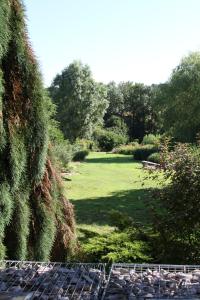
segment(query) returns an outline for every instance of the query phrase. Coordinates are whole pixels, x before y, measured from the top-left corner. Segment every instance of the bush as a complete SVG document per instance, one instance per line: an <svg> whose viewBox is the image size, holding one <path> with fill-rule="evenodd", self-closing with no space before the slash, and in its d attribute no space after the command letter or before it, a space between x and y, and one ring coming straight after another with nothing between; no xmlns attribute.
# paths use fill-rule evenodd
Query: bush
<svg viewBox="0 0 200 300"><path fill-rule="evenodd" d="M88 240L87 244L83 245L83 252L88 261L92 261L97 262L101 261L104 262L114 262L141 263L148 262L150 259L146 252L150 252L147 244L145 241L137 240L134 231L131 231L117 232L117 231L104 235L91 238Z"/></svg>
<svg viewBox="0 0 200 300"><path fill-rule="evenodd" d="M65 140L57 144L52 145L51 152L52 158L54 161L55 165L59 168L66 168L70 161L72 161L73 155L73 148L69 141Z"/></svg>
<svg viewBox="0 0 200 300"><path fill-rule="evenodd" d="M122 144L125 144L127 141L127 137L124 136L124 135L116 133L110 130L98 129L95 133L95 137L98 143L100 150L105 151L110 151L114 148Z"/></svg>
<svg viewBox="0 0 200 300"><path fill-rule="evenodd" d="M135 160L147 160L149 156L153 153L158 152L158 147L157 147L153 145L141 145L141 146L136 148L133 153L133 156Z"/></svg>
<svg viewBox="0 0 200 300"><path fill-rule="evenodd" d="M159 152L155 152L155 153L150 154L147 159L148 161L160 164L161 162L161 157Z"/></svg>
<svg viewBox="0 0 200 300"><path fill-rule="evenodd" d="M114 153L128 155L132 155L134 151L139 145L139 144L135 142L133 145L133 143L125 145L122 145L116 148L114 148L112 152Z"/></svg>
<svg viewBox="0 0 200 300"><path fill-rule="evenodd" d="M164 263L189 263L200 264L200 255L199 251L200 245L200 224L199 220L200 210L200 155L198 151L195 154L189 145L179 144L173 150L168 152L163 146L162 158L164 162L165 169L163 181L163 188L155 191L152 198L154 217L154 227L157 233L158 238L157 245L157 250L158 258Z"/></svg>
<svg viewBox="0 0 200 300"><path fill-rule="evenodd" d="M75 154L73 156L73 161L84 161L87 156L89 155L89 151L87 150L82 150L75 152Z"/></svg>
<svg viewBox="0 0 200 300"><path fill-rule="evenodd" d="M128 215L116 210L112 210L110 213L111 224L116 227L115 231L111 232L106 235L97 236L90 238L87 242L83 247L83 251L88 261L94 260L92 261L115 262L125 262L130 263L139 262L141 263L150 261L150 238L139 226L135 224L133 219Z"/></svg>
<svg viewBox="0 0 200 300"><path fill-rule="evenodd" d="M150 144L155 145L159 145L160 143L161 136L159 135L147 134L149 135L145 135L142 142L143 145L147 145Z"/></svg>

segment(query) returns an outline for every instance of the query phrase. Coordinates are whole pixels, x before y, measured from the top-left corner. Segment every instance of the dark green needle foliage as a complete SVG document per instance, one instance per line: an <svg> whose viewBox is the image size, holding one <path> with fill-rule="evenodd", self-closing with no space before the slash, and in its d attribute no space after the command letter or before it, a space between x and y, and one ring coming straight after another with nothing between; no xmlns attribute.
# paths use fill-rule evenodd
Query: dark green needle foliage
<svg viewBox="0 0 200 300"><path fill-rule="evenodd" d="M47 101L47 96L44 91L41 78L36 61L28 40L24 17L23 3L19 0L1 0L0 5L0 258L8 257L14 259L31 259L46 260L50 258L60 260L65 258L67 251L71 250L72 242L75 238L73 209L69 202L62 196L62 188L58 177L52 165L48 152L49 143L48 134L49 115Z"/></svg>

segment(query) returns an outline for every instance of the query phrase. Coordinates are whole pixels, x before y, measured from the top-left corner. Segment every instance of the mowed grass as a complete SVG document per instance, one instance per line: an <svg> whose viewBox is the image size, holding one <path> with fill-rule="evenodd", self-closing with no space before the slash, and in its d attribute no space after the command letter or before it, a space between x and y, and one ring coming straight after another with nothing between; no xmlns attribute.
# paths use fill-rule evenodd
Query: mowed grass
<svg viewBox="0 0 200 300"><path fill-rule="evenodd" d="M145 225L149 223L148 199L149 201L148 190L151 188L156 186L156 182L148 178L148 173L142 168L142 164L134 161L132 157L118 154L112 154L93 152L88 157L85 162L78 164L74 163L75 171L74 175L71 176L71 181L66 181L66 189L68 197L74 205L78 227L80 232L89 234L90 231L92 237L93 233L103 234L113 229L110 217L110 212L113 210L117 210L131 216L136 222L140 222Z"/></svg>

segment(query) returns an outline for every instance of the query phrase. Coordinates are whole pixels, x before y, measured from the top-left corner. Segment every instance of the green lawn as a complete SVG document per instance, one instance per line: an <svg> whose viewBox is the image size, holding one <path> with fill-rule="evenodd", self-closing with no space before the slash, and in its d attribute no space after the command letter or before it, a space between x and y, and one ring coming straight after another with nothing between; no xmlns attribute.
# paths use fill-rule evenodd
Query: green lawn
<svg viewBox="0 0 200 300"><path fill-rule="evenodd" d="M148 198L148 189L156 185L153 180L147 179L147 172L144 171L141 164L133 161L132 156L128 156L116 154L96 153L90 153L86 161L80 164L74 163L75 171L74 175L71 176L71 181L66 181L67 196L75 206L75 210L79 232L82 233L105 233L112 229L111 222L109 216L109 212L114 209L127 213L137 221L147 225L149 218L147 206Z"/></svg>

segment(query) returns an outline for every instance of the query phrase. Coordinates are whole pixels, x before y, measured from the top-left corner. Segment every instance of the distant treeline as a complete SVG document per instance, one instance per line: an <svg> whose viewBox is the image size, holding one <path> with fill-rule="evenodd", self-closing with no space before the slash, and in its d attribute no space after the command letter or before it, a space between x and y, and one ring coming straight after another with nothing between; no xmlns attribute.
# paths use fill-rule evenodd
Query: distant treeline
<svg viewBox="0 0 200 300"><path fill-rule="evenodd" d="M172 137L177 141L186 142L194 142L200 130L200 53L195 52L184 58L180 63L173 71L168 81L164 83L147 86L142 83L122 82L118 84L111 82L106 85L102 83L95 82L88 66L76 61L71 64L59 74L55 78L49 88L50 95L57 107L56 119L60 123L60 127L66 139L74 141L78 138L91 138L96 130L96 128L101 128L108 129L113 127L118 128L120 132L128 136L128 140L132 141L136 139L142 140L145 135L150 133L157 134L165 134Z"/></svg>

